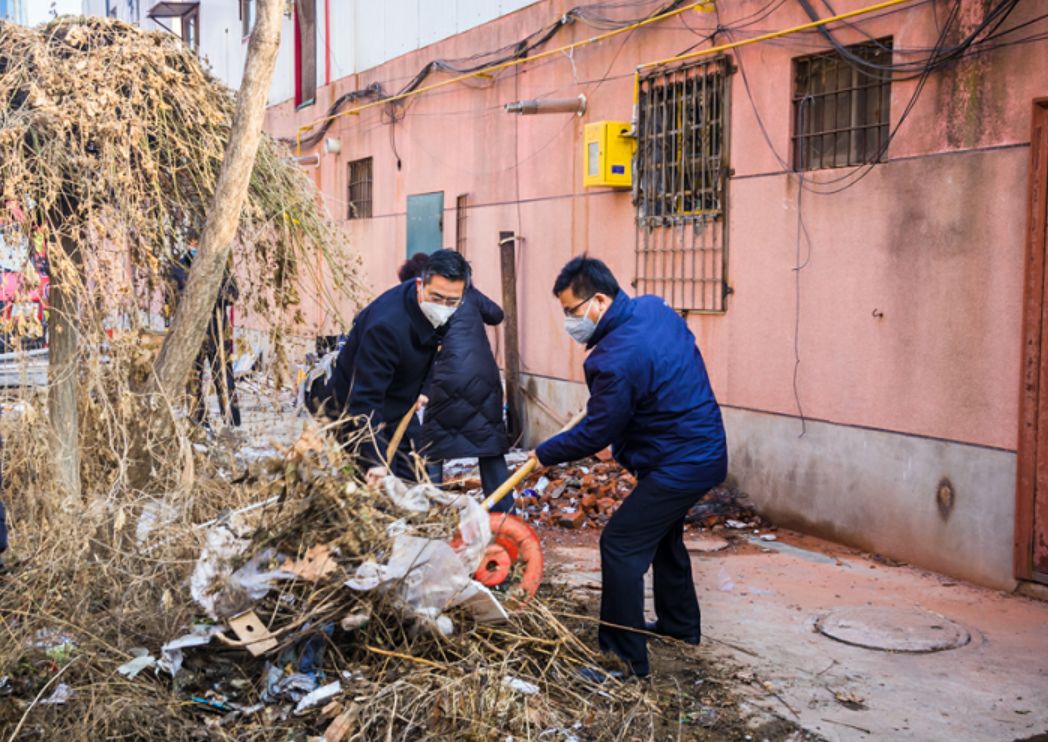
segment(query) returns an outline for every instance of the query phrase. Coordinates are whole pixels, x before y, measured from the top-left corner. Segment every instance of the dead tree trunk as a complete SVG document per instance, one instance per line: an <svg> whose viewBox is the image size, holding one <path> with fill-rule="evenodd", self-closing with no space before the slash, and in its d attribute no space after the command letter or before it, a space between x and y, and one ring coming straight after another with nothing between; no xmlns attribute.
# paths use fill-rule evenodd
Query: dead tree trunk
<svg viewBox="0 0 1048 742"><path fill-rule="evenodd" d="M78 403L78 351L79 333L75 283L70 275L79 263L78 256L79 245L70 237L62 236L61 246L64 253L60 270L56 271L49 295L49 368L48 409L54 444L53 464L56 481L68 501L79 502L81 498Z"/></svg>
<svg viewBox="0 0 1048 742"><path fill-rule="evenodd" d="M197 254L190 269L185 290L178 303L168 334L163 343L155 365L152 390L177 397L184 387L203 342L207 324L216 302L247 192L260 141L266 104L279 46L282 0L259 0L255 27L251 36L242 84L237 95L236 106L224 159L213 199L200 240Z"/></svg>

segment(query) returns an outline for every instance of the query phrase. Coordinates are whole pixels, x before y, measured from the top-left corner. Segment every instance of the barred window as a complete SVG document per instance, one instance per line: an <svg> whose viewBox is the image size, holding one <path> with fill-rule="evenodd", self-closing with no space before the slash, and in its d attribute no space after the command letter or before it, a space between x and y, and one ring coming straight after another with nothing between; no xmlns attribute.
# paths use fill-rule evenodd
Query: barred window
<svg viewBox="0 0 1048 742"><path fill-rule="evenodd" d="M347 220L372 218L372 157L350 161L347 166Z"/></svg>
<svg viewBox="0 0 1048 742"><path fill-rule="evenodd" d="M889 132L890 74L859 66L835 50L830 52L794 59L794 108L793 160L796 171L850 166L882 160L886 152ZM891 37L847 47L846 51L851 55L878 65L889 66L892 62L892 41Z"/></svg>
<svg viewBox="0 0 1048 742"><path fill-rule="evenodd" d="M728 57L718 57L674 68L658 70L640 80L635 175L635 202L637 209L636 292L661 294L675 310L701 312L724 312L726 292L726 186L728 175L728 76L732 70Z"/></svg>

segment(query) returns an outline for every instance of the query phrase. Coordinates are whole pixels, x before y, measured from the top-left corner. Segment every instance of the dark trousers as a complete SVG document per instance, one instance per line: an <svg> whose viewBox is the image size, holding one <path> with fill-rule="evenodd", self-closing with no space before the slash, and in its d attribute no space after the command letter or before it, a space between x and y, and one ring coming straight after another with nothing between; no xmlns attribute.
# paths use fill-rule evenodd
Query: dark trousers
<svg viewBox="0 0 1048 742"><path fill-rule="evenodd" d="M479 467L482 486L485 495L489 495L509 478L509 471L504 455L479 457ZM435 461L428 464L427 469L431 480L436 484L441 484L443 480L443 461ZM504 513L513 511L514 499L511 492L492 507L490 512Z"/></svg>
<svg viewBox="0 0 1048 742"><path fill-rule="evenodd" d="M680 638L695 639L701 637L701 615L692 577L690 558L682 539L685 515L704 493L721 481L696 482L696 486L685 491L664 488L648 479L642 479L606 525L600 539L602 586L599 644L602 650L613 652L627 663L635 674L643 676L649 673L646 637L626 628L644 629L644 576L650 565L653 569L655 609L661 633Z"/></svg>
<svg viewBox="0 0 1048 742"><path fill-rule="evenodd" d="M210 366L213 383L215 387L224 419L236 427L241 426L241 417L237 399L232 357L233 347L231 342L225 342L225 347L220 350L217 344L208 343L204 350L198 355L195 364L196 379L195 383L197 400L193 410L192 419L199 425L205 422L207 414L207 391L204 384L205 369Z"/></svg>

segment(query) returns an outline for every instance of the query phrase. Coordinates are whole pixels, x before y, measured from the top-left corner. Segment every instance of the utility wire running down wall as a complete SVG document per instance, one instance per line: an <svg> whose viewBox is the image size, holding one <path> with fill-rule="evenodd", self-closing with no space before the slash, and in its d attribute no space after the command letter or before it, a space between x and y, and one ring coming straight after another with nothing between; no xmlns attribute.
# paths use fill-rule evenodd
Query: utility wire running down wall
<svg viewBox="0 0 1048 742"><path fill-rule="evenodd" d="M430 62L395 95L385 95L380 84L376 83L363 91L353 91L335 101L326 116L300 127L296 141L282 140L301 148L309 148L321 141L333 121L343 116L357 115L368 109L400 102L410 97L460 82L486 76L528 62L533 62L550 56L569 53L576 49L674 17L690 10L713 7L712 0L704 0L685 4L684 0L675 0L643 18L617 21L597 12L598 8L619 7L622 3L606 3L574 7L548 26L515 43L490 52L481 53L462 60L437 59ZM577 21L612 30L587 39L533 55L531 53L545 45L563 28L572 25ZM425 86L421 84L432 74L438 71L457 73L456 77ZM376 98L372 102L349 109L341 110L346 103L367 97Z"/></svg>

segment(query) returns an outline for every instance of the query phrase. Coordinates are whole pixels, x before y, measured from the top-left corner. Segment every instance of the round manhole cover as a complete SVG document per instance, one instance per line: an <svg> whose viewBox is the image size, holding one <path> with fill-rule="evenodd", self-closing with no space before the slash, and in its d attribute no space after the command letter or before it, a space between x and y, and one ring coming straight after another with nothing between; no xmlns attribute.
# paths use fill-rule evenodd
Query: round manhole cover
<svg viewBox="0 0 1048 742"><path fill-rule="evenodd" d="M941 615L917 609L903 609L883 607L858 606L838 609L818 619L815 626L824 635L846 644L884 651L922 653L938 651L960 647L969 643L970 635L966 629Z"/></svg>

